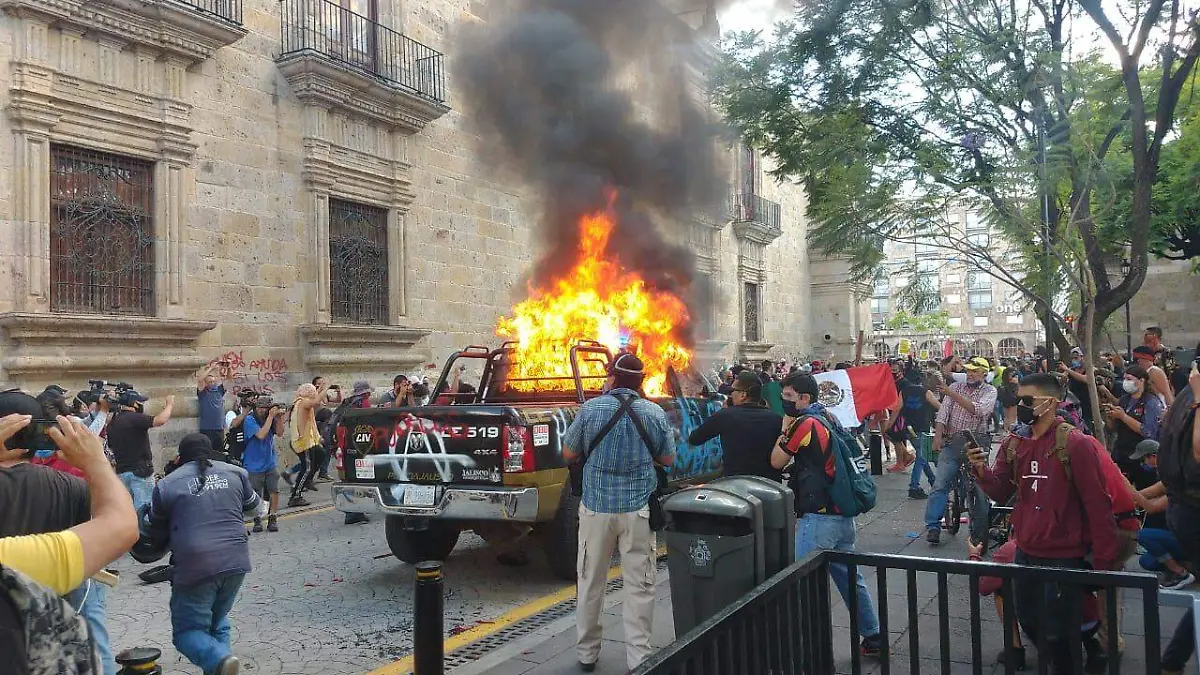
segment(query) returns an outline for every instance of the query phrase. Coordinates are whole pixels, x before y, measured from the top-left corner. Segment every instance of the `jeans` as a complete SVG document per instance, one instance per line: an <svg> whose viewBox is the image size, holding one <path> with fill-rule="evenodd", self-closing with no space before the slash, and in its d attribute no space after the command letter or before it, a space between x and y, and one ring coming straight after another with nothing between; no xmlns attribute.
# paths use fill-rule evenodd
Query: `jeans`
<svg viewBox="0 0 1200 675"><path fill-rule="evenodd" d="M855 550L856 525L854 519L842 516L809 513L803 516L797 525L796 554L797 561L815 550L835 550L851 552ZM857 587L857 599L858 631L863 638L880 634L880 625L873 602L860 570L858 570L855 582ZM829 563L829 573L849 610L849 571L847 565L840 563Z"/></svg>
<svg viewBox="0 0 1200 675"><path fill-rule="evenodd" d="M87 623L95 647L100 659L101 672L105 675L116 675L116 666L110 646L110 639L106 625L106 602L108 586L88 578L83 585L66 595L65 599Z"/></svg>
<svg viewBox="0 0 1200 675"><path fill-rule="evenodd" d="M1139 559L1140 566L1149 571L1158 572L1166 569L1164 564L1169 558L1178 561L1185 559L1183 549L1171 531L1151 528L1143 528L1138 534L1138 543L1142 545L1146 551Z"/></svg>
<svg viewBox="0 0 1200 675"><path fill-rule="evenodd" d="M1073 667L1068 638L1074 632L1086 633L1079 625L1070 625L1073 617L1071 598L1066 594L1073 593L1077 595L1076 601L1083 602L1081 588L1023 578L1014 579L1015 610L1019 624L1030 640L1036 643L1042 631L1046 634L1049 662L1054 665L1056 675L1081 671L1082 664ZM1058 559L1030 556L1018 548L1013 560L1017 565L1050 567L1072 569L1089 569L1085 559ZM1039 605L1039 595L1045 595L1044 608Z"/></svg>
<svg viewBox="0 0 1200 675"><path fill-rule="evenodd" d="M920 488L920 479L923 473L931 488L935 482L935 473L933 467L925 458L932 443L932 438L922 433L918 438L916 453L916 458L912 469L909 489L915 490Z"/></svg>
<svg viewBox="0 0 1200 675"><path fill-rule="evenodd" d="M155 486L153 478L138 476L132 472L125 472L118 475L120 480L130 494L135 510L140 509L143 505L151 503L153 492Z"/></svg>
<svg viewBox="0 0 1200 675"><path fill-rule="evenodd" d="M184 588L173 586L170 603L173 643L178 651L207 675L214 673L221 660L232 654L230 641L231 627L228 618L244 579L245 574L235 574L209 580L197 585Z"/></svg>
<svg viewBox="0 0 1200 675"><path fill-rule="evenodd" d="M956 481L961 463L966 460L953 444L944 444L939 456L934 486L928 501L925 516L926 530L939 529L947 506L949 487ZM976 501L970 513L970 532L974 542L983 542L988 535L990 503L987 496L975 484ZM990 443L986 434L976 434L977 438L987 447Z"/></svg>

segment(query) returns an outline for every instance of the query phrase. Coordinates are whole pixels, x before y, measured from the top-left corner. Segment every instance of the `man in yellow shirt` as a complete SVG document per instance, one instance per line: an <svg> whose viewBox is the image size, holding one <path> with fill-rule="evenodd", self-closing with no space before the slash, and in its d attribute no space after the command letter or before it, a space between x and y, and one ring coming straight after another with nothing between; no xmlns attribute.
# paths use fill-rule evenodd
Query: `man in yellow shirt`
<svg viewBox="0 0 1200 675"><path fill-rule="evenodd" d="M106 459L101 440L76 419L58 416L56 427L50 427L46 433L56 445L63 459L84 473L91 497L91 519L66 531L37 535L0 538L0 564L19 571L61 595L70 591L128 551L138 539L137 518L124 487ZM0 443L5 442L32 422L31 416L13 414L0 419Z"/></svg>

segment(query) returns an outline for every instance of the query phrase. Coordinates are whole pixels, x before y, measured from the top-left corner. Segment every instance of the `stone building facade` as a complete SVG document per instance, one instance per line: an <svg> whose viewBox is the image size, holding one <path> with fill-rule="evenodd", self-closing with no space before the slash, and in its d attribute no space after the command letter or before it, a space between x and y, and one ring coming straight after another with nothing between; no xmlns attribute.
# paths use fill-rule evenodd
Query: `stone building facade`
<svg viewBox="0 0 1200 675"><path fill-rule="evenodd" d="M879 360L898 355L901 343L906 342L915 355L924 358L941 358L947 341L951 342L954 352L962 356L1012 357L1032 352L1037 343L1038 321L1019 291L1001 278L983 271L968 259L969 253L933 243L916 241L890 241L885 243L885 271L876 279L869 302L873 331L870 352ZM946 311L948 325L944 331L919 333L906 326L889 326L889 319L897 313L897 298L905 287L918 280L922 282L937 304L935 311ZM1016 271L1017 266L1004 263L1010 259L1007 245L986 223L978 213L962 207L946 215L952 238L969 242L967 246L985 250L1001 263L999 276Z"/></svg>
<svg viewBox="0 0 1200 675"><path fill-rule="evenodd" d="M1192 272L1191 261L1174 261L1151 258L1146 278L1141 288L1129 304L1130 339L1134 347L1141 345L1144 328L1158 325L1164 332L1163 343L1172 347L1194 350L1200 340L1200 276ZM1106 322L1107 331L1101 338L1101 347L1124 352L1126 348L1125 314L1123 309L1113 314Z"/></svg>
<svg viewBox="0 0 1200 675"><path fill-rule="evenodd" d="M495 320L524 294L523 278L539 247L531 227L538 205L517 186L480 177L449 74L455 28L461 21L487 21L487 3L469 0L101 0L0 0L0 161L0 382L37 391L50 382L79 390L90 378L129 381L154 398L179 395L174 433L193 426L192 372L221 357L232 362L236 385L290 395L316 372L345 385L360 377L384 386L396 372L421 371L464 344L495 344ZM750 187L750 196L731 194L731 215L689 223L685 233L718 293L699 353L716 360L809 353L813 329L843 346L858 328L836 261L828 264L812 297L801 189L771 181L743 148L727 148L732 183ZM695 29L712 32L711 2L675 2L672 9Z"/></svg>

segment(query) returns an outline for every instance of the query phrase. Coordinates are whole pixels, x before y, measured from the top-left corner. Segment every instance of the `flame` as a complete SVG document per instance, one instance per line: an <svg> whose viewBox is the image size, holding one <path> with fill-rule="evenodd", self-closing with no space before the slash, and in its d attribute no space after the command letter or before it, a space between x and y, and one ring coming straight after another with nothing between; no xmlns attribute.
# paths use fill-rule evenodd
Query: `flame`
<svg viewBox="0 0 1200 675"><path fill-rule="evenodd" d="M645 365L644 392L649 396L667 396L666 377L668 366L680 371L691 363L692 354L679 339L680 329L690 322L685 302L671 293L650 288L638 274L624 269L606 253L616 216L611 206L616 193L611 193L608 209L580 217L580 241L575 266L548 289L531 289L531 296L514 307L512 315L500 318L496 335L517 342L508 382L509 388L520 391L575 389L570 361L570 349L582 339L595 340L613 352L628 351L636 353ZM605 367L594 354L580 353L577 358L586 389L599 389L605 376Z"/></svg>

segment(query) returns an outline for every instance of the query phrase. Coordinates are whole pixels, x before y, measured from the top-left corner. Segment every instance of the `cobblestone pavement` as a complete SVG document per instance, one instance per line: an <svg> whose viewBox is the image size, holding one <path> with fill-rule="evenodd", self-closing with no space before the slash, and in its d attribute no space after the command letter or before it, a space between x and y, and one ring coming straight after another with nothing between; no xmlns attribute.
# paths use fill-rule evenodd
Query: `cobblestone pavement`
<svg viewBox="0 0 1200 675"><path fill-rule="evenodd" d="M251 544L254 571L248 576L232 614L234 651L243 662L243 672L264 675L362 674L411 652L412 595L414 579L412 567L393 558L388 551L381 516L364 525L343 525L343 514L330 509L283 517L279 533L253 534ZM482 623L534 598L561 589L566 584L554 578L538 555L524 568L499 567L495 562L495 551L474 535L464 533L446 565L445 623L448 632ZM125 557L114 566L122 572L121 584L108 595L108 623L114 651L135 646L153 646L164 650L160 664L166 673L200 673L170 645L169 584L143 585L136 575L148 568Z"/></svg>

